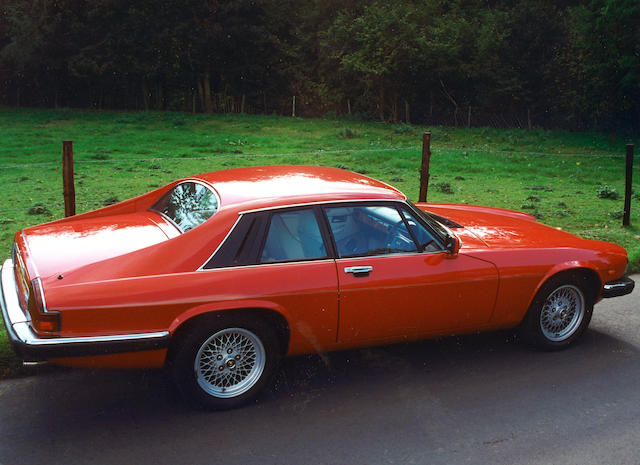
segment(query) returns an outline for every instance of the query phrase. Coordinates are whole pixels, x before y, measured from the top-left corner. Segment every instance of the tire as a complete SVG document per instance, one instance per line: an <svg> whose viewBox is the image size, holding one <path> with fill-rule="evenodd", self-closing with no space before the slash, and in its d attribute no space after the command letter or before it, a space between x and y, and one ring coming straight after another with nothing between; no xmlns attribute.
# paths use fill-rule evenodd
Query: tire
<svg viewBox="0 0 640 465"><path fill-rule="evenodd" d="M544 350L558 350L567 347L582 335L587 328L591 319L594 302L592 297L585 289L586 281L572 275L565 275L552 278L542 286L534 298L521 327L521 333L526 341Z"/></svg>
<svg viewBox="0 0 640 465"><path fill-rule="evenodd" d="M222 410L238 407L254 399L269 382L281 357L278 340L274 330L259 320L242 318L235 315L215 315L217 316L191 328L187 334L179 340L170 360L171 373L175 383L183 396L195 406L213 410Z"/></svg>

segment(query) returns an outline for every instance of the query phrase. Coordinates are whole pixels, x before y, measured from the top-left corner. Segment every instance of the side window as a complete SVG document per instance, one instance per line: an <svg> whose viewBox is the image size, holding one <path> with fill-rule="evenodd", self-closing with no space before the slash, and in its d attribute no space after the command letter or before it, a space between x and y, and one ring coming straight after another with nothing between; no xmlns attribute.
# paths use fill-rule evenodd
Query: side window
<svg viewBox="0 0 640 465"><path fill-rule="evenodd" d="M313 208L301 210L291 210L272 213L265 242L260 259L260 263L271 263L284 261L305 260L328 257L327 253Z"/></svg>
<svg viewBox="0 0 640 465"><path fill-rule="evenodd" d="M441 248L430 231L427 229L418 221L414 217L410 212L402 208L401 211L409 226L410 231L418 244L420 251L439 251Z"/></svg>
<svg viewBox="0 0 640 465"><path fill-rule="evenodd" d="M347 207L326 207L326 212L330 228L334 238L339 258L348 257L387 254L418 251L413 239L397 209L391 206L351 206Z"/></svg>
<svg viewBox="0 0 640 465"><path fill-rule="evenodd" d="M243 215L228 236L208 262L202 268L207 269L249 265L256 264L259 250L265 228L267 215L260 213L255 214L252 213Z"/></svg>

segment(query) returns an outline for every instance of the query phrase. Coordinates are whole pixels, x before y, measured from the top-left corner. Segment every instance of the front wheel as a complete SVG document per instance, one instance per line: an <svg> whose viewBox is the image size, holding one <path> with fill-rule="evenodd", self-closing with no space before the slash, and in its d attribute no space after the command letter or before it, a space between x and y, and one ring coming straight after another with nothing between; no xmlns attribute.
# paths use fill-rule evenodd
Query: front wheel
<svg viewBox="0 0 640 465"><path fill-rule="evenodd" d="M280 358L277 338L273 330L260 321L248 321L238 318L223 317L194 328L180 341L171 361L173 378L182 393L190 402L206 408L219 410L237 407L253 399L269 381Z"/></svg>
<svg viewBox="0 0 640 465"><path fill-rule="evenodd" d="M523 335L528 341L541 348L549 350L554 350L566 347L579 337L586 329L591 319L593 308L593 301L584 290L584 283L576 277L552 278L540 290L534 299L522 325Z"/></svg>

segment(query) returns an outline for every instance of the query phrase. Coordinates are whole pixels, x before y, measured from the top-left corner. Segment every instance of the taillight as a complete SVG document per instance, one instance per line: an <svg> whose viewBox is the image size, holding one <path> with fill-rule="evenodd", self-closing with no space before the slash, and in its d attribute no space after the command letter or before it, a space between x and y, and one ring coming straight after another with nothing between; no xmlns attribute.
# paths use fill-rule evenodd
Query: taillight
<svg viewBox="0 0 640 465"><path fill-rule="evenodd" d="M30 294L28 304L32 320L32 323L38 332L44 332L48 333L60 331L60 312L48 311L45 304L43 291L40 278L36 278L31 281L31 288L32 292Z"/></svg>

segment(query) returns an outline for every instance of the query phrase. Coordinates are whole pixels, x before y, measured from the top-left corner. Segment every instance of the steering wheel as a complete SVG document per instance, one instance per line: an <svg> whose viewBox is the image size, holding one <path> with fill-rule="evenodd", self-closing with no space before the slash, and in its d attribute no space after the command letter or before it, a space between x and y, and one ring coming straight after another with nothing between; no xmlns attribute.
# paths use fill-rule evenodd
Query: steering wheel
<svg viewBox="0 0 640 465"><path fill-rule="evenodd" d="M404 226L404 221L401 220L390 226L388 232L387 231L386 247L391 250L406 250L406 244L413 244L413 239L410 233L407 230L406 240L401 239L405 234L399 234L401 226ZM418 252L423 252L435 240L431 239L423 244L418 244ZM406 226L403 231L406 231Z"/></svg>

